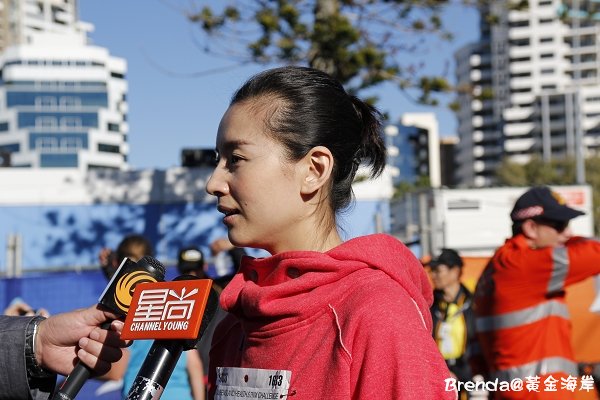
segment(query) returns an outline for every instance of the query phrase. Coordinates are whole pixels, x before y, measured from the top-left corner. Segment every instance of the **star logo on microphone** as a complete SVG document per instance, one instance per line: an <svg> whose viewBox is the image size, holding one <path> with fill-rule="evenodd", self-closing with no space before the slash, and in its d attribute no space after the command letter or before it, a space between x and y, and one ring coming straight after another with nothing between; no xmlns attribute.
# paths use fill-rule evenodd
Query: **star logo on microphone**
<svg viewBox="0 0 600 400"><path fill-rule="evenodd" d="M125 326L121 337L125 339L193 339L197 337L212 281L207 279L195 280L168 282L146 283L138 285L135 289L129 312L125 321Z"/></svg>
<svg viewBox="0 0 600 400"><path fill-rule="evenodd" d="M186 321L190 319L194 306L195 300L184 300L198 293L198 289L194 288L190 292L186 293L186 288L182 289L181 293L172 290L166 289L150 289L142 290L138 304L133 317L133 322L168 321Z"/></svg>

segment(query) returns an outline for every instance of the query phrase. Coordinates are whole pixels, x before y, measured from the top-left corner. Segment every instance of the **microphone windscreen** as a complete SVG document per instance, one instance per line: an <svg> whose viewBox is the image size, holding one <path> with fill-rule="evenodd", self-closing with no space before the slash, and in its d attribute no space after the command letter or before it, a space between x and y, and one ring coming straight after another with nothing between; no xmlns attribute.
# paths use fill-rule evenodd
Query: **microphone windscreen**
<svg viewBox="0 0 600 400"><path fill-rule="evenodd" d="M164 265L162 264L152 256L145 256L139 260L137 264L145 265L149 265L153 267L157 270L158 273L157 278L158 281L163 281L165 276L166 272Z"/></svg>
<svg viewBox="0 0 600 400"><path fill-rule="evenodd" d="M125 258L100 297L99 304L118 315L125 316L129 309L132 299L135 287L140 283L164 281L165 271L165 267L157 260L150 256L145 256L136 263L127 258Z"/></svg>

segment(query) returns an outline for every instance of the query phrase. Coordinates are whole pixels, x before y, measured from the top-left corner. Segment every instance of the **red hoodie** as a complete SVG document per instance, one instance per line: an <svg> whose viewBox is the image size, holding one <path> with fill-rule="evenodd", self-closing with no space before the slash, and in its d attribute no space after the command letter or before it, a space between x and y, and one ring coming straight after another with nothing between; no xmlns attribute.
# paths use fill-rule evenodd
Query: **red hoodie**
<svg viewBox="0 0 600 400"><path fill-rule="evenodd" d="M455 392L445 390L445 380L450 375L431 335L432 324L429 309L432 299L432 290L421 264L404 245L391 236L379 234L353 239L325 253L306 251L291 251L260 259L244 258L240 271L221 294L221 306L231 313L216 329L210 354L209 399L261 398L265 399L284 398L294 400L334 399L437 400L457 398ZM221 369L217 367L238 367Z"/></svg>

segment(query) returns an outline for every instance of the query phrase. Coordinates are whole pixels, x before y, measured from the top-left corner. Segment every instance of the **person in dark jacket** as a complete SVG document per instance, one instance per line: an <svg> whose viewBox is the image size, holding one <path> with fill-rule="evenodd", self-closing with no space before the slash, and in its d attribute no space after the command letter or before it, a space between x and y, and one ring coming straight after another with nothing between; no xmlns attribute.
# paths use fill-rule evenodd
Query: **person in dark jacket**
<svg viewBox="0 0 600 400"><path fill-rule="evenodd" d="M477 354L479 354L474 315L472 308L472 294L461 282L462 269L464 264L462 259L456 250L450 249L442 249L441 253L429 262L430 273L434 289L434 301L431 308L434 329L433 334L439 349L443 356L450 370L455 376L457 380L462 382L471 381L475 374L473 370L476 363Z"/></svg>
<svg viewBox="0 0 600 400"><path fill-rule="evenodd" d="M124 322L114 320L111 325L111 330L100 329L100 325L117 317L113 314L94 307L54 315L46 319L41 316L0 316L0 400L31 399L38 400L47 399L55 388L57 373L68 375L78 359L98 373L105 373L112 363L118 360L122 355L121 347L125 347L128 343L120 340L119 336Z"/></svg>

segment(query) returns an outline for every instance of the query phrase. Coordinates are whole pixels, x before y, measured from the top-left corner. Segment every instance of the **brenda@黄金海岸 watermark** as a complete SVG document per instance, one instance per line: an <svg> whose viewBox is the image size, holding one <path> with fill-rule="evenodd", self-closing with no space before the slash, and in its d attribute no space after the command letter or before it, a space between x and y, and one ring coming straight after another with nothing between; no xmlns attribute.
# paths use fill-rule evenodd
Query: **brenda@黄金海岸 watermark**
<svg viewBox="0 0 600 400"><path fill-rule="evenodd" d="M550 375L543 380L538 376L530 376L523 379L519 378L515 378L509 381L501 380L497 378L489 381L480 380L474 381L459 381L454 378L448 378L444 380L446 391L461 391L474 392L478 391L497 392L506 392L510 391L515 392L523 391L532 392L540 392L544 391L549 392L567 391L571 392L580 391L585 391L589 392L595 390L594 381L592 375L584 375L579 378L575 376L562 377L558 379Z"/></svg>

